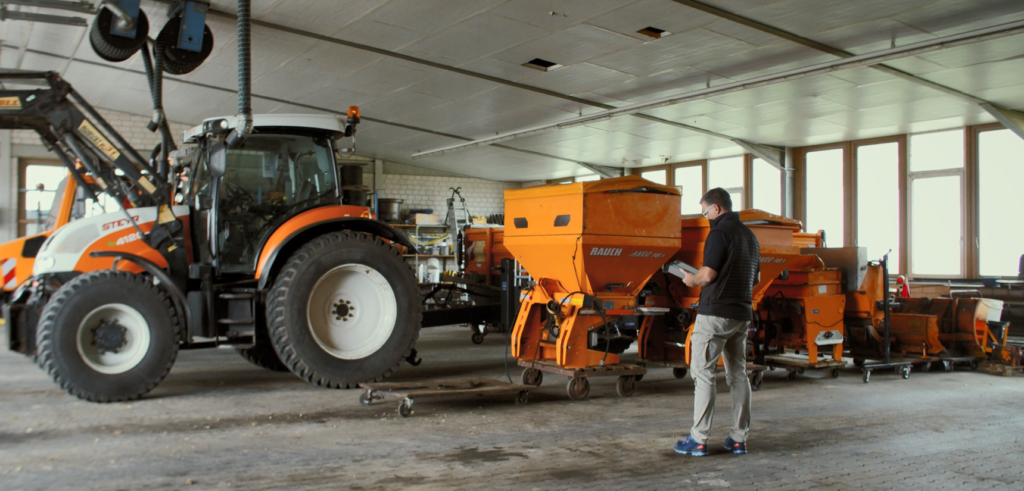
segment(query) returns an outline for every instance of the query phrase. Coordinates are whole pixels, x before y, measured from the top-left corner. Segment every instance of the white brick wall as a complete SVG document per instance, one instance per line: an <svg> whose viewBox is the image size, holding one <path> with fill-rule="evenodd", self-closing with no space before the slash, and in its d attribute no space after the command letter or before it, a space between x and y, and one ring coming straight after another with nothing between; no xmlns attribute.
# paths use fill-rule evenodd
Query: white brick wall
<svg viewBox="0 0 1024 491"><path fill-rule="evenodd" d="M144 157L148 157L150 152L160 141L159 133L150 132L146 126L151 118L131 114L101 109L97 109L101 116L105 119ZM37 145L42 146L38 134L30 130L12 131L12 144ZM171 134L177 144L181 147L181 139L183 131L193 125L177 123L170 123Z"/></svg>
<svg viewBox="0 0 1024 491"><path fill-rule="evenodd" d="M397 198L405 200L401 206L403 216L408 209L429 208L443 219L447 211L447 199L451 194L450 187L462 187L461 194L465 199L470 212L475 215L504 214L504 189L518 189L520 184L460 177L383 174L383 182L378 188L379 198Z"/></svg>

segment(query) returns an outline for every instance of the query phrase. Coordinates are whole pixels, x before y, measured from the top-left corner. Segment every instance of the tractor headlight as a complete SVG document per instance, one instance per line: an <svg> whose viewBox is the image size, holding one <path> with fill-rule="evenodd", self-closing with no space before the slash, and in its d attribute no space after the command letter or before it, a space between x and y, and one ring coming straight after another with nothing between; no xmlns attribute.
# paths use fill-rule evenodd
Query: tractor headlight
<svg viewBox="0 0 1024 491"><path fill-rule="evenodd" d="M34 269L38 271L44 271L49 269L55 266L56 261L53 256L44 256L37 259L34 264Z"/></svg>

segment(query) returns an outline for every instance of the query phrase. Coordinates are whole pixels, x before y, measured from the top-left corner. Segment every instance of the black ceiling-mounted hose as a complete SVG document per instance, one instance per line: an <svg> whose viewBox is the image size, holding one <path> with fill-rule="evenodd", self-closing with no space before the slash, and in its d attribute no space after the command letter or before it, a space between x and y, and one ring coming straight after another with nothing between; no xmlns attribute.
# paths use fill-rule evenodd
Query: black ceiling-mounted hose
<svg viewBox="0 0 1024 491"><path fill-rule="evenodd" d="M237 35L238 107L238 115L240 119L237 126L227 138L228 148L235 148L248 137L252 130L253 122L251 99L251 0L237 0Z"/></svg>
<svg viewBox="0 0 1024 491"><path fill-rule="evenodd" d="M140 9L135 28L136 33L134 38L130 38L114 35L110 33L113 25L116 21L115 14L107 8L102 8L96 16L89 32L89 39L95 53L104 60L112 62L121 62L127 60L145 45L149 30L148 20L144 12Z"/></svg>

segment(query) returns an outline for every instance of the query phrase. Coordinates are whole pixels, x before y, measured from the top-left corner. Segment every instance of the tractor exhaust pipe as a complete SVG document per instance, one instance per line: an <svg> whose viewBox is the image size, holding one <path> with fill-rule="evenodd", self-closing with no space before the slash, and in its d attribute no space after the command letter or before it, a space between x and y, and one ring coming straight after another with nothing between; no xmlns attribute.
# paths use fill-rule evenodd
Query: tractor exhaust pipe
<svg viewBox="0 0 1024 491"><path fill-rule="evenodd" d="M237 48L238 100L238 112L239 124L228 136L226 140L228 148L235 148L243 142L252 131L253 121L251 95L251 0L237 0L237 31L238 35Z"/></svg>

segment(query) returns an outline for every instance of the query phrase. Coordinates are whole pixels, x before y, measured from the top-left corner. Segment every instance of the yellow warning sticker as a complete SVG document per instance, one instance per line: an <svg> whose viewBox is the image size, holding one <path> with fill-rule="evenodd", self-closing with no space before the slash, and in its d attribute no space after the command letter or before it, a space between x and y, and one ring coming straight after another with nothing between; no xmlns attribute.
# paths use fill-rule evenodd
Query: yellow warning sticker
<svg viewBox="0 0 1024 491"><path fill-rule="evenodd" d="M176 219L175 216L169 207L165 205L160 206L158 214L158 222L162 224L172 222Z"/></svg>
<svg viewBox="0 0 1024 491"><path fill-rule="evenodd" d="M22 109L20 97L16 96L11 96L9 97L0 97L0 110L18 110Z"/></svg>
<svg viewBox="0 0 1024 491"><path fill-rule="evenodd" d="M147 192L152 193L156 192L156 187L147 179L145 177L141 177L139 183L139 185L144 188Z"/></svg>
<svg viewBox="0 0 1024 491"><path fill-rule="evenodd" d="M81 134L91 143L112 160L119 158L121 154L88 120L83 120L78 129Z"/></svg>

